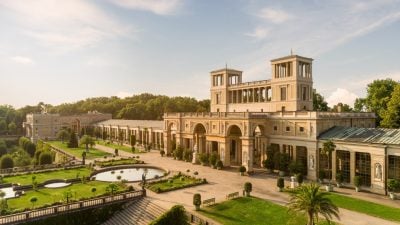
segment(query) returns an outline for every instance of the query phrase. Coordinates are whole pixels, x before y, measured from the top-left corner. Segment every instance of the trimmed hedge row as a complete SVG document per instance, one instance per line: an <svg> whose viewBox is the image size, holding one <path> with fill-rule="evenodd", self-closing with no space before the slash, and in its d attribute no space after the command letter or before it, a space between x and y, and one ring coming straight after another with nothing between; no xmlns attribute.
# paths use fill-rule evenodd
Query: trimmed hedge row
<svg viewBox="0 0 400 225"><path fill-rule="evenodd" d="M195 186L208 183L206 179L197 178L186 175L183 175L179 173L171 178L158 180L158 181L151 182L147 184L146 185L145 187L152 191L156 193L162 193L177 190ZM190 179L194 180L194 183L190 183L183 186L176 186L165 189L155 188L154 184L157 184L170 182L171 179L175 179L178 178L183 178Z"/></svg>

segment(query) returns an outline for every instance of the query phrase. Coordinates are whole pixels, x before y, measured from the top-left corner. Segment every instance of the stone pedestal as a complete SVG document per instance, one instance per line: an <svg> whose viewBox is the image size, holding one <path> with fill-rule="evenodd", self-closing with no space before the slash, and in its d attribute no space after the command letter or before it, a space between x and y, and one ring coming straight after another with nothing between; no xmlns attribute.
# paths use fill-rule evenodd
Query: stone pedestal
<svg viewBox="0 0 400 225"><path fill-rule="evenodd" d="M296 177L295 176L291 176L290 188L293 189L297 187Z"/></svg>
<svg viewBox="0 0 400 225"><path fill-rule="evenodd" d="M199 160L198 158L198 154L195 150L193 153L192 164L196 164Z"/></svg>

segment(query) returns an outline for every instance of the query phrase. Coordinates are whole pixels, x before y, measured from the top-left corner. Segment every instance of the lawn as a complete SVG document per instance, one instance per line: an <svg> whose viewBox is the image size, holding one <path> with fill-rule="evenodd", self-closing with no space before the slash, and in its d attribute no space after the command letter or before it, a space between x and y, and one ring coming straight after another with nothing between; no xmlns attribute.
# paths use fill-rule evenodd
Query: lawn
<svg viewBox="0 0 400 225"><path fill-rule="evenodd" d="M76 178L78 173L80 177L84 176L88 177L90 176L91 170L85 167L80 168L68 169L64 169L53 171L37 173L33 173L29 174L12 176L3 178L3 183L18 183L22 185L25 185L32 184L32 176L36 176L36 180L39 184L44 182L45 181L53 179L69 179Z"/></svg>
<svg viewBox="0 0 400 225"><path fill-rule="evenodd" d="M97 140L96 142L97 144L105 146L113 149L117 149L130 153L143 153L145 152L141 151L137 148L136 147L134 152L132 152L132 148L130 146L115 144L117 143L110 143L109 141Z"/></svg>
<svg viewBox="0 0 400 225"><path fill-rule="evenodd" d="M67 142L63 143L60 141L50 141L49 144L64 151L73 155L77 158L82 158L82 153L87 150L83 147L73 148L68 148L67 146ZM90 148L89 151L86 156L86 159L90 159L101 158L105 156L112 156L112 154L102 151L99 150L95 148Z"/></svg>
<svg viewBox="0 0 400 225"><path fill-rule="evenodd" d="M358 199L337 194L329 193L328 197L339 207L358 212L381 218L383 219L395 221L400 222L400 208L396 208L375 203L363 200Z"/></svg>
<svg viewBox="0 0 400 225"><path fill-rule="evenodd" d="M124 159L114 160L114 159L107 161L99 161L95 162L95 164L101 167L108 167L113 166L124 165L139 164L144 162L137 159L135 159L131 158L129 159Z"/></svg>
<svg viewBox="0 0 400 225"><path fill-rule="evenodd" d="M108 182L92 181L84 184L80 183L74 184L70 186L62 188L45 188L41 189L28 191L22 196L18 198L9 199L7 202L10 209L15 210L22 210L26 208L31 208L32 204L30 201L31 197L35 196L38 200L35 204L35 208L43 206L47 204L49 205L58 202L62 202L64 198L64 193L70 191L72 194L71 200L78 200L81 198L90 198L96 196L101 195L106 193L106 188L110 183ZM93 194L91 190L94 186L97 190ZM119 185L119 191L126 189Z"/></svg>
<svg viewBox="0 0 400 225"><path fill-rule="evenodd" d="M242 197L236 199L227 201L213 206L203 208L199 211L201 214L225 225L275 225L291 225L306 224L306 216L299 214L290 213L286 207L278 205L268 201L252 197ZM321 219L321 220L320 225L329 224Z"/></svg>
<svg viewBox="0 0 400 225"><path fill-rule="evenodd" d="M158 193L166 192L175 190L194 186L207 183L208 182L204 179L198 179L193 177L182 175L176 175L171 178L149 183L145 187L152 191Z"/></svg>

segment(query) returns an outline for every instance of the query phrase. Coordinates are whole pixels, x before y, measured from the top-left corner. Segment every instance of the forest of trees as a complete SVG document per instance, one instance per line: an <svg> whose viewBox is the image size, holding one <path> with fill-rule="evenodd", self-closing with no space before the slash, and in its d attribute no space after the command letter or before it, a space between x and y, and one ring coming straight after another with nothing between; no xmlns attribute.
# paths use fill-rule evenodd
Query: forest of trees
<svg viewBox="0 0 400 225"><path fill-rule="evenodd" d="M374 81L367 85L367 96L364 98L360 98L356 99L353 108L346 104L339 103L331 108L329 108L326 102L323 97L319 93L314 93L313 106L315 111L329 111L338 112L338 106L340 105L342 109L341 112L372 112L376 113L377 119L376 118L377 126L381 127L390 128L400 128L400 83L389 78L387 79L379 79Z"/></svg>
<svg viewBox="0 0 400 225"><path fill-rule="evenodd" d="M113 118L120 119L151 120L162 120L163 112L209 112L210 108L210 100L196 100L195 98L185 97L170 97L162 95L156 95L145 93L144 94L136 95L122 99L114 96L110 97L104 97L90 98L73 103L65 103L60 105L54 106L41 102L35 106L26 106L19 109L15 109L11 106L7 105L0 105L0 135L9 134L21 134L22 130L22 124L26 117L26 113L37 113L41 112L42 106L46 107L49 113L58 113L62 115L71 115L87 113L89 111L98 111L102 113L108 113L112 114Z"/></svg>

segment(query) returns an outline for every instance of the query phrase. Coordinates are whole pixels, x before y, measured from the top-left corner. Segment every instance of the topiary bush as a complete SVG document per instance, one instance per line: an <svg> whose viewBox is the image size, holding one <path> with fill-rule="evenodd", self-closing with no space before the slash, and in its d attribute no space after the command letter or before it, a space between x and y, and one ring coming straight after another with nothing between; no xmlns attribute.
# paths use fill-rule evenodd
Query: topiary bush
<svg viewBox="0 0 400 225"><path fill-rule="evenodd" d="M0 160L0 168L2 169L13 168L14 166L14 162L12 156L10 154L6 154L2 156Z"/></svg>
<svg viewBox="0 0 400 225"><path fill-rule="evenodd" d="M216 164L217 169L222 169L223 167L223 162L220 160L218 160Z"/></svg>
<svg viewBox="0 0 400 225"><path fill-rule="evenodd" d="M284 186L284 179L281 177L280 176L277 180L277 187L278 187L280 192L283 190Z"/></svg>
<svg viewBox="0 0 400 225"><path fill-rule="evenodd" d="M53 158L50 152L46 151L46 152L41 153L39 157L39 165L43 165L52 164Z"/></svg>
<svg viewBox="0 0 400 225"><path fill-rule="evenodd" d="M197 212L200 208L201 202L201 195L198 193L197 193L193 195L193 204L195 207Z"/></svg>
<svg viewBox="0 0 400 225"><path fill-rule="evenodd" d="M243 175L246 171L246 167L242 166L240 166L239 169L240 174Z"/></svg>
<svg viewBox="0 0 400 225"><path fill-rule="evenodd" d="M244 185L244 190L246 194L247 197L251 196L250 195L251 190L252 192L252 183L248 182L247 181Z"/></svg>
<svg viewBox="0 0 400 225"><path fill-rule="evenodd" d="M216 152L212 152L210 156L209 154L209 158L208 161L210 166L214 167L216 164L216 163L219 159L219 157L217 153Z"/></svg>

